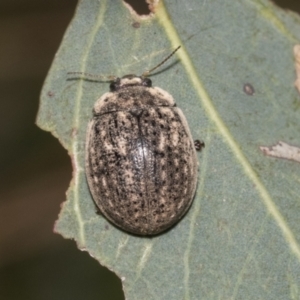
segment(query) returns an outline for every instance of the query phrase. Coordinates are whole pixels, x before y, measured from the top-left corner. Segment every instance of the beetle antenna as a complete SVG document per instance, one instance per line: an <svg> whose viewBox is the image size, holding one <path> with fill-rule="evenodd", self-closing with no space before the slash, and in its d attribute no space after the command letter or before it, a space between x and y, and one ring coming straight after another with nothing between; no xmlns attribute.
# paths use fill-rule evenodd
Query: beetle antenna
<svg viewBox="0 0 300 300"><path fill-rule="evenodd" d="M144 72L142 75L142 77L146 77L147 76L162 65L171 57L175 54L175 51L176 53L178 49L179 50L181 46L178 46L175 50L162 61L157 65L153 68Z"/></svg>
<svg viewBox="0 0 300 300"><path fill-rule="evenodd" d="M82 72L69 72L66 74L71 75L76 75L83 76L88 79L90 78L91 79L109 79L109 81L112 81L116 79L116 76L108 75L110 76L98 75Z"/></svg>

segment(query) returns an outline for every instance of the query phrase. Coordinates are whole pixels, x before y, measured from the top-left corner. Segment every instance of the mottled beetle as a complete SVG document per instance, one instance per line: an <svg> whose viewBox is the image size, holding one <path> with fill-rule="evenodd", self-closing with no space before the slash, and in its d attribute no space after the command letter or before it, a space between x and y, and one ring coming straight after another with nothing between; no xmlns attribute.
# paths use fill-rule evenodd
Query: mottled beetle
<svg viewBox="0 0 300 300"><path fill-rule="evenodd" d="M110 91L97 100L94 106L93 117L88 126L86 146L86 176L93 199L103 215L114 224L126 231L140 235L155 235L165 230L181 219L191 205L196 190L198 164L194 144L186 119L181 110L177 108L173 98L170 94L158 87L152 87L152 82L146 76L161 65L179 49L179 46L164 60L154 68L146 72L142 76L128 75L113 80L110 85ZM72 72L71 74L87 74L78 72Z"/></svg>

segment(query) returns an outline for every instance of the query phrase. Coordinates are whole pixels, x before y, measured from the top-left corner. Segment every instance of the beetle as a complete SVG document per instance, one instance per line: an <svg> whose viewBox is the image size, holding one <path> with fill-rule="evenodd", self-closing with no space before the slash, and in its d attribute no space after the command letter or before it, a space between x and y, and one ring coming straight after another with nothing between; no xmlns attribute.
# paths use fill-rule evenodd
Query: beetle
<svg viewBox="0 0 300 300"><path fill-rule="evenodd" d="M170 55L154 68L138 76L132 74L113 79L110 85L110 91L101 96L95 103L93 111L93 117L88 125L86 141L86 175L90 191L95 203L101 212L109 221L123 230L138 235L156 235L168 229L182 218L189 208L193 200L197 183L198 163L194 144L186 118L176 104L172 96L161 88L152 86L151 79L147 77L151 72L160 66L176 52L181 47L177 47ZM70 74L85 74L77 71Z"/></svg>

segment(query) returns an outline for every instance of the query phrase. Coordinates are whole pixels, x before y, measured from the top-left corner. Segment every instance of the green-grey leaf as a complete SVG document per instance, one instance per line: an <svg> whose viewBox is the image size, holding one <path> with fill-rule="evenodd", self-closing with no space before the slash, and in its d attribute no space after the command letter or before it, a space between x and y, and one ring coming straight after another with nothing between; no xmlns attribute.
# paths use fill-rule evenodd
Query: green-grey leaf
<svg viewBox="0 0 300 300"><path fill-rule="evenodd" d="M296 162L264 156L258 147L274 144L280 140L300 146L299 131L300 98L293 85L295 78L293 47L300 38L300 24L298 15L281 11L266 0L192 0L178 1L166 0L157 7L152 18L140 20L140 29L133 26L136 19L121 1L83 0L79 3L75 17L66 33L43 88L38 119L39 126L57 136L72 158L74 173L67 197L55 229L65 237L75 239L80 247L122 277L126 299L300 299L300 165ZM66 72L76 71L119 76L130 73L139 74L155 65L180 44L183 48L152 77L153 83L171 93L187 117L194 137L205 141L205 149L199 154L200 174L197 192L192 208L179 224L164 234L152 238L134 237L114 227L104 218L97 215L86 182L84 170L85 133L95 100L108 90L108 83L68 79ZM242 90L247 83L254 87L255 93L251 97Z"/></svg>

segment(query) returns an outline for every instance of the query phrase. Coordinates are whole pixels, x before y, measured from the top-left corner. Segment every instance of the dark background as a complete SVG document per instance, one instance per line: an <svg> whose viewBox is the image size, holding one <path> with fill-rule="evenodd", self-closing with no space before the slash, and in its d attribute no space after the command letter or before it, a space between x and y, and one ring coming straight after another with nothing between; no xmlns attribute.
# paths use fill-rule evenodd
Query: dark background
<svg viewBox="0 0 300 300"><path fill-rule="evenodd" d="M0 121L0 290L0 300L26 299L33 300L56 299L71 300L84 299L124 299L120 281L113 273L102 267L85 252L78 251L74 241L66 240L51 231L58 214L71 178L71 164L69 156L52 135L35 127L35 119L38 108L39 94L45 77L64 33L73 15L77 1L73 0L64 1L60 0L1 0L0 5ZM277 0L276 3L285 8L300 11L300 0ZM140 13L148 13L142 5ZM142 1L136 0L140 6Z"/></svg>

